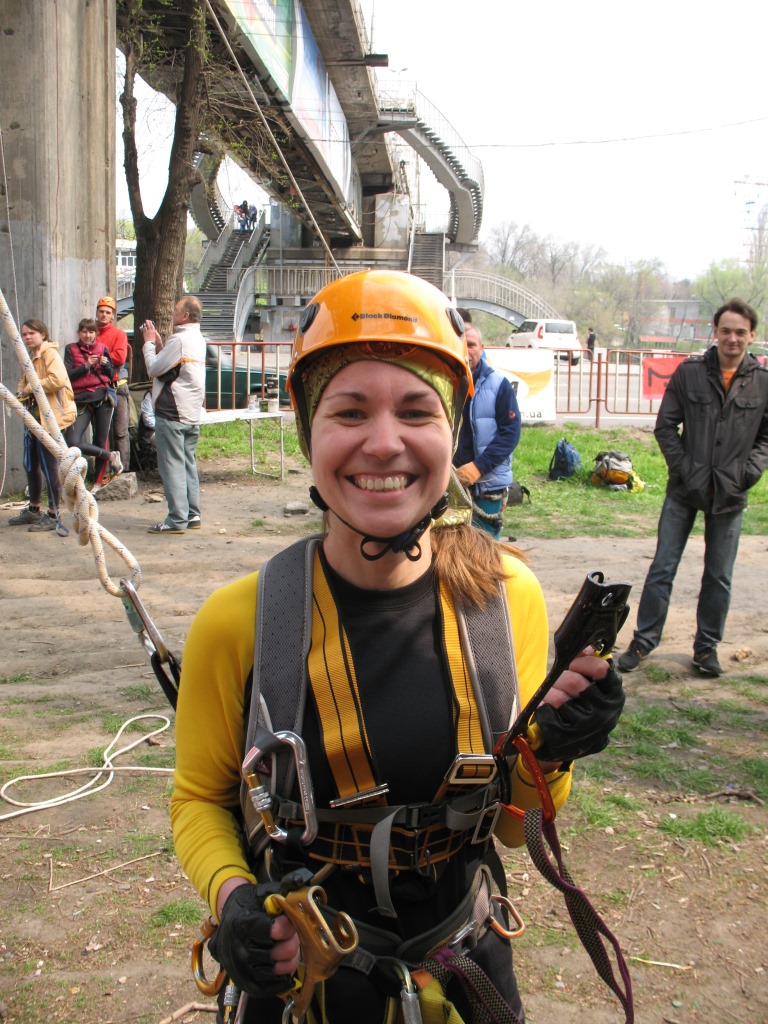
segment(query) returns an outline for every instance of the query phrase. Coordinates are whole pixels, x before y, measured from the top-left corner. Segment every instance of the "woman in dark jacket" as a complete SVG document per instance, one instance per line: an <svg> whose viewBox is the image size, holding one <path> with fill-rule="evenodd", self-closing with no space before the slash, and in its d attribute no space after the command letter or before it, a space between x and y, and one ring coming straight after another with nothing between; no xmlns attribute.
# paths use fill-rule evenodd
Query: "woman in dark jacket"
<svg viewBox="0 0 768 1024"><path fill-rule="evenodd" d="M108 435L114 407L112 397L111 381L113 376L113 368L109 353L105 345L97 340L97 326L94 320L85 318L79 322L78 329L78 341L66 347L64 361L74 393L77 410L77 419L65 434L69 446L79 448L84 455L93 455L96 459L96 481L93 490L99 490L105 481L105 472L109 469L111 475L118 475L123 469L119 451L110 452L108 448ZM82 440L89 426L92 427L92 443L87 443Z"/></svg>

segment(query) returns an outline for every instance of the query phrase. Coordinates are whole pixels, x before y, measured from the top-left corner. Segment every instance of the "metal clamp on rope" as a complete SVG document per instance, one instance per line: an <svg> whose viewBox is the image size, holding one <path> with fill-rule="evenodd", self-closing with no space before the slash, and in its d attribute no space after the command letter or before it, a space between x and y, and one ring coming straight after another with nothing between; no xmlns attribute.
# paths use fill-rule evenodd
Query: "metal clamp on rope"
<svg viewBox="0 0 768 1024"><path fill-rule="evenodd" d="M127 616L132 628L136 632L150 657L156 653L164 664L168 661L169 653L161 636L146 610L134 586L129 580L122 578L120 582L120 587L125 596L121 598Z"/></svg>
<svg viewBox="0 0 768 1024"><path fill-rule="evenodd" d="M267 913L274 915L285 913L296 929L301 946L300 985L291 993L283 1015L283 1021L301 1021L306 1013L313 996L316 985L332 976L345 956L354 951L358 944L358 935L353 921L343 912L337 913L330 927L318 905L327 903L325 891L319 886L313 885L282 894L269 895L263 907Z"/></svg>
<svg viewBox="0 0 768 1024"><path fill-rule="evenodd" d="M302 844L309 845L317 837L318 825L313 788L305 743L301 737L290 731L286 730L274 733L275 738L292 749L304 820L304 830L301 837ZM253 806L260 815L266 831L271 838L279 842L285 842L288 833L277 824L272 810L273 799L266 787L261 784L258 774L259 767L264 765L266 756L273 756L273 752L254 746L246 755L242 765L242 775L247 785Z"/></svg>
<svg viewBox="0 0 768 1024"><path fill-rule="evenodd" d="M119 583L124 595L121 600L131 627L138 636L150 658L153 669L162 689L173 708L176 708L181 671L180 664L167 648L159 631L151 619L134 586L128 579L122 578ZM170 676L165 669L166 665L170 671Z"/></svg>

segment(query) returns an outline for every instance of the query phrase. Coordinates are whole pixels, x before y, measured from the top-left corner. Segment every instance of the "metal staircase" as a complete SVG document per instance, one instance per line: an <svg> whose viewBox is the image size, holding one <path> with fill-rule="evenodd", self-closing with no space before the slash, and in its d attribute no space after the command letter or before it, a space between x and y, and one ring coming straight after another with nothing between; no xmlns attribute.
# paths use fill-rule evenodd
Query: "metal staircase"
<svg viewBox="0 0 768 1024"><path fill-rule="evenodd" d="M224 292L228 290L227 272L233 268L236 259L242 247L250 237L250 231L237 229L232 232L223 253L218 261L210 267L200 290L202 292Z"/></svg>
<svg viewBox="0 0 768 1024"><path fill-rule="evenodd" d="M416 233L414 237L409 269L411 273L424 279L441 289L443 286L445 266L445 235L441 233Z"/></svg>
<svg viewBox="0 0 768 1024"><path fill-rule="evenodd" d="M380 93L380 129L387 128L401 135L424 161L450 195L449 225L446 233L449 241L457 247L468 249L476 246L482 220L484 181L481 162L469 149L444 115L412 85L405 96Z"/></svg>
<svg viewBox="0 0 768 1024"><path fill-rule="evenodd" d="M218 238L227 223L227 215L223 212L228 208L217 186L217 174L223 159L223 152L196 152L194 159L195 169L199 172L202 180L193 188L190 198L190 212L195 223L205 237L211 240Z"/></svg>
<svg viewBox="0 0 768 1024"><path fill-rule="evenodd" d="M196 294L203 304L202 333L213 341L232 341L243 329L254 300L252 289L249 302L242 293L242 281L248 270L259 266L266 254L269 245L271 233L263 215L254 231L232 230L218 258L209 266L202 284Z"/></svg>

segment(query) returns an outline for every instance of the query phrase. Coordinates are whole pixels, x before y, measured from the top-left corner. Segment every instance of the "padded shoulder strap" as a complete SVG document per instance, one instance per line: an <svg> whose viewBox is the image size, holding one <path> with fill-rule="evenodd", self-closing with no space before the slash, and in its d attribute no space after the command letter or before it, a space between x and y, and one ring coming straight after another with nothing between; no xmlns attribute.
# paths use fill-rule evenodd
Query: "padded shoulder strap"
<svg viewBox="0 0 768 1024"><path fill-rule="evenodd" d="M258 582L253 681L246 739L246 751L253 745L255 726L259 724L273 731L288 730L300 733L304 715L307 686L306 664L311 642L312 610L312 563L320 537L314 536L296 542L267 561L260 571Z"/></svg>
<svg viewBox="0 0 768 1024"><path fill-rule="evenodd" d="M520 699L512 632L505 586L500 582L497 594L481 609L474 605L468 606L455 599L456 611L461 639L479 710L486 749L492 751L498 738L507 731L520 710Z"/></svg>

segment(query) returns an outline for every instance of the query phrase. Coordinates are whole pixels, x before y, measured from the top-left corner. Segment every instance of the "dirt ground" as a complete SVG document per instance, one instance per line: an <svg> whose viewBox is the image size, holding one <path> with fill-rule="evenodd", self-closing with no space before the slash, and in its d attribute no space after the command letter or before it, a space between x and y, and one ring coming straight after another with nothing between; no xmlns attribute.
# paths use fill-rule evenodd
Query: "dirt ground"
<svg viewBox="0 0 768 1024"><path fill-rule="evenodd" d="M205 911L173 858L167 811L173 752L172 728L116 759L116 765L164 765L164 773L117 772L109 786L82 799L14 818L11 804L0 805L0 1019L7 1024L91 1024L211 1020L212 1001L197 993L189 968L189 944ZM693 798L627 779L607 779L603 791L631 794L639 803L634 828L588 825L567 806L561 816L569 866L618 937L632 968L637 1022L768 1022L766 915L766 807L753 799L731 804L755 829L742 841L709 846L670 838L657 827L665 814L684 813ZM89 551L75 541L7 526L8 511L0 511L0 709L0 772L3 779L95 764L123 722L135 715L170 712L119 602L101 590ZM307 471L292 468L284 482L251 476L240 464L217 462L203 466L203 530L183 536L151 537L145 528L163 517L165 506L150 499L161 492L142 483L136 498L100 503L101 520L136 556L144 573L140 594L170 650L181 656L185 636L200 602L217 586L253 569L295 537L319 527L319 514L285 518L286 501L307 499ZM655 675L640 671L626 680L630 707L649 701L691 699L706 708L737 697L739 678L768 676L768 625L757 609L768 586L768 539L748 536L742 542L726 639L720 651L730 673L721 680L701 680L689 666L694 609L701 569L701 539L692 539L675 587L674 601ZM560 897L542 880L522 850L507 857L512 897L530 926L516 956L530 1024L564 1024L583 1019L600 1024L624 1019L616 1001L599 983L567 919ZM638 598L653 541L586 538L528 543L518 536L543 584L553 626L559 621L589 570L634 582ZM766 758L765 706L739 736L712 736L738 756L745 744L756 758ZM32 802L71 792L84 778L29 781L6 795ZM125 573L112 553L107 560L116 578ZM118 747L141 736L130 731ZM620 641L629 639L632 617Z"/></svg>

